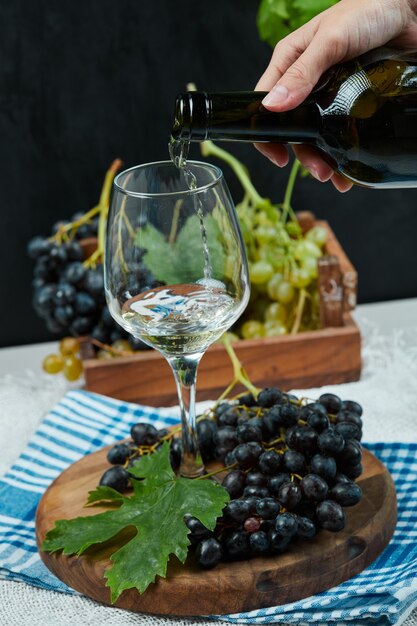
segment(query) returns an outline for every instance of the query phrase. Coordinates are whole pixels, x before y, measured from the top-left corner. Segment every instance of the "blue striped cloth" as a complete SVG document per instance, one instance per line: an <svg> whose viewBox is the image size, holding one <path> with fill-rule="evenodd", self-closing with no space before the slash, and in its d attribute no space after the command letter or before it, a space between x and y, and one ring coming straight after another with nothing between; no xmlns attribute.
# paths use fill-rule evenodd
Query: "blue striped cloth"
<svg viewBox="0 0 417 626"><path fill-rule="evenodd" d="M131 424L140 421L151 421L158 429L177 423L168 410L162 411L121 402L83 391L70 391L46 417L17 461L0 481L0 579L22 581L35 586L71 594L76 593L60 581L45 567L38 556L35 538L35 512L41 495L56 476L81 457L128 435ZM237 623L256 623L280 622L288 624L319 624L323 626L400 624L417 604L417 444L381 444L366 446L387 466L395 481L398 496L399 520L393 539L382 555L369 567L351 580L316 596L286 605L237 614L211 617Z"/></svg>

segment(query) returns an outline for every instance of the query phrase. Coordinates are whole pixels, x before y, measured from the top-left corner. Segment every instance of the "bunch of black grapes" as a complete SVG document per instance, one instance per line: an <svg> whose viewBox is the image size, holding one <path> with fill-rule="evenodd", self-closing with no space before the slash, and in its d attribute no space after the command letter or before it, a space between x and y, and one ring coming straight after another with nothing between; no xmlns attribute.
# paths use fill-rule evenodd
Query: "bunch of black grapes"
<svg viewBox="0 0 417 626"><path fill-rule="evenodd" d="M316 402L306 403L275 388L264 388L256 398L249 392L236 400L220 402L207 416L200 417L197 426L200 448L205 462L220 461L226 469L222 484L229 493L230 499L214 531L208 531L197 518L189 516L185 519L197 561L202 568L211 568L221 561L246 559L259 555L275 555L286 551L294 541L312 539L322 528L336 533L345 527L345 508L357 504L362 496L361 487L354 482L362 473L362 408L356 401L344 400L333 394L322 394ZM167 430L158 431L150 424L138 423L131 428L131 441L116 444L108 453L107 459L113 466L103 474L100 483L122 491L127 490L132 479L128 469L149 446L158 447L162 437L167 438ZM178 437L171 437L171 465L178 470L181 454L181 442Z"/></svg>
<svg viewBox="0 0 417 626"><path fill-rule="evenodd" d="M132 337L113 320L105 301L103 267L100 262L94 267L86 267L83 249L79 241L91 237L97 237L98 219L96 218L77 227L75 235L70 241L59 243L55 235L65 223L61 222L54 225L50 237L36 237L29 241L27 250L29 257L34 260L33 279L33 306L36 312L45 322L47 328L50 332L59 336L70 335L76 337L88 335L105 344L113 344L121 339L127 339L133 349L144 349L148 347L142 342ZM154 279L143 266L138 273L138 284L134 286L138 292L151 288L155 283ZM71 219L72 223L78 221L82 215L76 213Z"/></svg>

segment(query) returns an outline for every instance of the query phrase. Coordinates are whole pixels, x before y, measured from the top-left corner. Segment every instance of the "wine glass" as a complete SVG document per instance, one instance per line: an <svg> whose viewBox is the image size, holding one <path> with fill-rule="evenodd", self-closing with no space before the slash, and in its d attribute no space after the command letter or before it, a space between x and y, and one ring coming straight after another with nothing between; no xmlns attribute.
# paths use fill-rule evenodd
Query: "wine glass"
<svg viewBox="0 0 417 626"><path fill-rule="evenodd" d="M105 291L110 312L116 321L131 334L156 349L166 358L174 373L182 420L182 451L180 474L186 477L197 477L205 472L197 440L195 403L197 367L206 349L222 335L241 315L249 299L249 282L247 260L234 205L220 169L210 164L190 161L185 169L176 167L170 160L137 166L120 173L114 180L112 199L109 211L105 252Z"/></svg>

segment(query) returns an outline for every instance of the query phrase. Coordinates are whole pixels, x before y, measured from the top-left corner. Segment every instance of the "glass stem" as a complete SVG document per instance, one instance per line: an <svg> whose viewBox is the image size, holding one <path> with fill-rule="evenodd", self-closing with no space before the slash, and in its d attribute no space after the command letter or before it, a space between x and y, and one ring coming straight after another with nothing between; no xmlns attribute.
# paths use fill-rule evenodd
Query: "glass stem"
<svg viewBox="0 0 417 626"><path fill-rule="evenodd" d="M180 470L181 476L188 478L194 478L203 475L205 470L198 444L196 428L196 410L195 406L196 392L196 381L198 365L203 354L195 354L191 356L169 357L168 361L173 371L177 388L180 409L181 413L182 433L182 452Z"/></svg>

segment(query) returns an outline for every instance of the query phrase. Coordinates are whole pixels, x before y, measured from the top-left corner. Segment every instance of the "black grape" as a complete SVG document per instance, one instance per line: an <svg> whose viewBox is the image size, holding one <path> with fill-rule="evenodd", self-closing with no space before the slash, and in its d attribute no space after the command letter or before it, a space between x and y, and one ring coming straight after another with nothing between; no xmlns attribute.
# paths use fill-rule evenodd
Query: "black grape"
<svg viewBox="0 0 417 626"><path fill-rule="evenodd" d="M270 541L266 532L262 531L256 531L258 532L251 533L249 537L249 543L251 551L256 555L260 555L268 553L270 549Z"/></svg>
<svg viewBox="0 0 417 626"><path fill-rule="evenodd" d="M244 488L246 483L246 474L241 470L231 470L225 477L222 482L222 486L227 490L229 494L232 499L239 498L243 493Z"/></svg>
<svg viewBox="0 0 417 626"><path fill-rule="evenodd" d="M198 544L196 550L196 555L197 561L199 565L202 569L210 569L214 567L221 561L223 554L223 550L220 542L211 536L210 538L205 539Z"/></svg>
<svg viewBox="0 0 417 626"><path fill-rule="evenodd" d="M159 437L157 429L153 425L146 423L137 423L132 426L131 431L131 436L133 440L137 445L141 445L150 446L156 443Z"/></svg>
<svg viewBox="0 0 417 626"><path fill-rule="evenodd" d="M108 462L115 465L120 464L120 465L124 464L130 455L130 449L128 443L122 443L114 445L107 453L107 458Z"/></svg>
<svg viewBox="0 0 417 626"><path fill-rule="evenodd" d="M320 476L316 474L306 474L302 479L300 483L301 490L304 495L309 501L316 502L322 501L326 498L328 491L328 485L326 481Z"/></svg>
<svg viewBox="0 0 417 626"><path fill-rule="evenodd" d="M130 476L127 470L120 466L115 466L105 471L100 480L99 485L111 487L117 491L122 492L126 490L128 486Z"/></svg>
<svg viewBox="0 0 417 626"><path fill-rule="evenodd" d="M270 388L266 388L262 389L258 395L257 402L259 406L267 408L280 403L282 399L282 392L278 388L272 387Z"/></svg>
<svg viewBox="0 0 417 626"><path fill-rule="evenodd" d="M318 402L324 406L328 413L335 414L339 412L341 408L342 402L340 398L336 395L331 393L326 393L319 396Z"/></svg>
<svg viewBox="0 0 417 626"><path fill-rule="evenodd" d="M261 454L258 460L258 464L260 471L264 474L270 475L277 474L280 469L282 461L281 455L273 450L268 450Z"/></svg>
<svg viewBox="0 0 417 626"><path fill-rule="evenodd" d="M284 508L291 510L295 508L300 502L302 498L302 494L299 485L293 482L285 483L280 487L278 495L278 499Z"/></svg>
<svg viewBox="0 0 417 626"><path fill-rule="evenodd" d="M324 454L332 456L339 454L343 449L345 445L345 441L342 435L332 427L325 430L318 436L317 445L320 451Z"/></svg>
<svg viewBox="0 0 417 626"><path fill-rule="evenodd" d="M270 497L261 498L257 504L256 510L260 517L264 519L272 519L276 517L279 511L280 507L279 503L274 498Z"/></svg>
<svg viewBox="0 0 417 626"><path fill-rule="evenodd" d="M336 483L332 488L329 493L330 498L334 500L344 507L348 506L352 506L356 504L361 500L362 496L362 491L360 487L356 483L350 482L352 483Z"/></svg>
<svg viewBox="0 0 417 626"><path fill-rule="evenodd" d="M327 482L332 482L336 474L337 470L337 466L336 462L334 458L319 454L317 454L312 457L310 465L311 472L319 475L324 478Z"/></svg>
<svg viewBox="0 0 417 626"><path fill-rule="evenodd" d="M316 508L317 518L320 525L327 530L335 532L342 530L345 525L345 516L342 507L336 502L332 500L324 500L318 504Z"/></svg>
<svg viewBox="0 0 417 626"><path fill-rule="evenodd" d="M257 442L250 442L246 443L243 443L234 448L234 453L236 460L240 467L245 469L253 467L257 464L258 459L262 453L263 449L261 445Z"/></svg>
<svg viewBox="0 0 417 626"><path fill-rule="evenodd" d="M225 553L227 558L231 560L240 560L248 558L250 552L249 535L244 531L234 531L225 537L224 543L224 547Z"/></svg>

